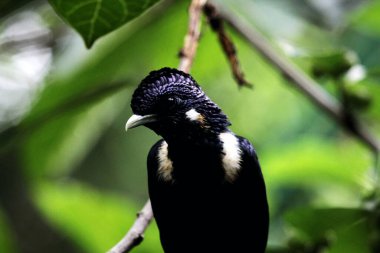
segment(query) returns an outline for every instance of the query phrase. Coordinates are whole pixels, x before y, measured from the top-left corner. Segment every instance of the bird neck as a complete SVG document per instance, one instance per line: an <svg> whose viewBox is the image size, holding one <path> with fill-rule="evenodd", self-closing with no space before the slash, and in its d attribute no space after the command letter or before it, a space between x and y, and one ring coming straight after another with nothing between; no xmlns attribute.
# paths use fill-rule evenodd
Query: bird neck
<svg viewBox="0 0 380 253"><path fill-rule="evenodd" d="M215 145L219 144L220 140L218 136L219 136L220 132L206 131L187 131L187 132L175 134L176 133L171 133L166 136L162 136L168 144L170 146L174 148L178 147L180 148L184 147L193 148L195 149L201 147L215 146Z"/></svg>
<svg viewBox="0 0 380 253"><path fill-rule="evenodd" d="M168 158L171 160L174 167L172 174L174 180L178 182L194 184L197 183L201 190L201 185L209 187L211 185L218 184L224 180L224 171L222 166L223 142L221 137L222 133L212 132L214 133L205 133L199 136L189 135L187 139L183 136L176 138L166 138L165 140L167 144L168 153Z"/></svg>
<svg viewBox="0 0 380 253"><path fill-rule="evenodd" d="M210 120L208 120L207 125L193 124L189 124L179 125L175 128L167 129L159 134L164 138L167 143L173 147L184 147L184 146L197 148L203 146L205 147L210 146L215 146L220 140L219 136L221 133L229 131L227 127L231 124L227 121L223 122L220 120L213 122Z"/></svg>

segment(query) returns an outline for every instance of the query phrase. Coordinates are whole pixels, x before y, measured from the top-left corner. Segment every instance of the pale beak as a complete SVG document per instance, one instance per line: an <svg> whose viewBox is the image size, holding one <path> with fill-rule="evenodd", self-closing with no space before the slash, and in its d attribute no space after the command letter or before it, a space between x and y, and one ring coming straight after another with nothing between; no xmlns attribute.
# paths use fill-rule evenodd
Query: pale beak
<svg viewBox="0 0 380 253"><path fill-rule="evenodd" d="M142 125L153 122L157 121L157 115L153 114L145 115L139 115L133 114L128 120L125 126L126 131L129 129Z"/></svg>

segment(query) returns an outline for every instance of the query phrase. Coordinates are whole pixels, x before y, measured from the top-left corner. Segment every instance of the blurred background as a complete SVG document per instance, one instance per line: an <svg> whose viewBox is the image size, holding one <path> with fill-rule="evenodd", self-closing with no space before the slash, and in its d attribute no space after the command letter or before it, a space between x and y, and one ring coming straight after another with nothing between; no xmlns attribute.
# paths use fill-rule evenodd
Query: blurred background
<svg viewBox="0 0 380 253"><path fill-rule="evenodd" d="M142 78L152 70L166 66L177 67L177 56L187 30L189 1L160 1L142 15L96 42L89 51L80 36L57 16L46 0L2 0L0 7L0 252L107 252L127 231L147 198L146 159L149 148L160 138L146 128L140 128L125 132L124 125L131 113L129 106L131 94ZM266 181L270 205L271 222L268 252L380 253L380 211L377 176L379 172L373 153L356 139L346 133L296 89L233 30L228 29L238 50L238 56L247 79L255 85L253 89L239 88L233 79L217 38L204 19L200 44L191 73L205 91L228 115L234 132L247 138L253 143L258 153ZM217 4L234 13L265 35L280 55L291 61L318 81L320 85L338 100L344 99L346 106L362 120L379 137L380 127L380 0L218 0ZM157 229L154 223L149 227L142 244L132 251L138 253L162 252Z"/></svg>

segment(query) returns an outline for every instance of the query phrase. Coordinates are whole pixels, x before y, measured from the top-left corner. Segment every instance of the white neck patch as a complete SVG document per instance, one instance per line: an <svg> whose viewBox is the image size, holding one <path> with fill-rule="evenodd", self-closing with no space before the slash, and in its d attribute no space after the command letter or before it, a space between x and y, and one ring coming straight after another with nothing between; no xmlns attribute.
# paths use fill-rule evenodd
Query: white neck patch
<svg viewBox="0 0 380 253"><path fill-rule="evenodd" d="M173 179L172 175L173 167L173 162L169 159L168 154L168 145L166 141L163 141L158 151L158 159L159 163L158 174L159 178L167 182L172 180Z"/></svg>
<svg viewBox="0 0 380 253"><path fill-rule="evenodd" d="M241 151L239 145L239 141L237 137L233 134L230 132L224 132L219 135L220 140L223 142L223 148L222 161L225 173L225 179L229 182L234 182L237 177L240 169L241 155Z"/></svg>
<svg viewBox="0 0 380 253"><path fill-rule="evenodd" d="M186 116L189 120L194 121L199 121L201 117L202 117L200 113L199 113L194 109L190 109L190 110L186 112Z"/></svg>

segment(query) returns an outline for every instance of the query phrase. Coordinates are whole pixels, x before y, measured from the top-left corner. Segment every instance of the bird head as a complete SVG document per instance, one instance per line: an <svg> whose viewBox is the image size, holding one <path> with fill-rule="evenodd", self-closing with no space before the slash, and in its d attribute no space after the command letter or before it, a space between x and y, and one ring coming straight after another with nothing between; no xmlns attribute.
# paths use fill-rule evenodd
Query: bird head
<svg viewBox="0 0 380 253"><path fill-rule="evenodd" d="M142 125L146 126L154 131L165 139L187 140L199 137L205 134L218 134L226 130L230 123L219 107L208 98L194 79L190 75L176 69L168 68L162 68L162 69L150 72L148 76L143 79L133 94L131 104L133 114L126 123L126 130Z"/></svg>

